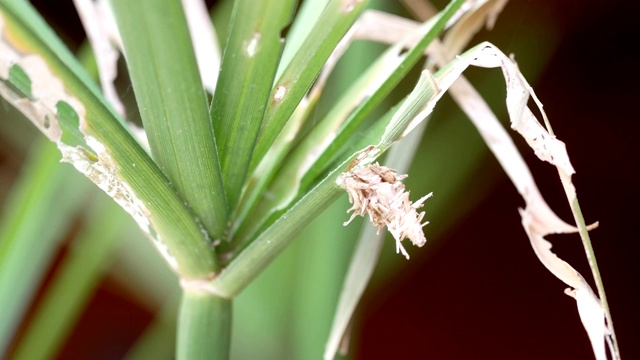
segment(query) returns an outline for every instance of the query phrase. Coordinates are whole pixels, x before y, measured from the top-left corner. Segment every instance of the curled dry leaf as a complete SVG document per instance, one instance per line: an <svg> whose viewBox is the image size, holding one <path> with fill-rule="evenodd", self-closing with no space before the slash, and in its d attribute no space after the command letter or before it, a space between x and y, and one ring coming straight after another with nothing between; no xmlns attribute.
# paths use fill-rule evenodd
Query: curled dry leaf
<svg viewBox="0 0 640 360"><path fill-rule="evenodd" d="M523 227L540 262L553 274L570 287L568 293L576 299L580 317L589 336L596 359L607 359L603 341L607 340L614 358L618 358L613 337L613 329L605 327L605 310L601 302L580 273L551 251L551 243L544 238L549 234L578 232L577 228L561 220L550 208L542 197L528 168L515 146L496 117L472 86L459 74L469 65L484 67L500 67L506 80L507 90L507 107L511 122L511 127L524 138L540 160L548 162L557 167L562 177L569 178L574 172L567 153L565 145L546 129L527 106L527 101L531 96L547 125L548 121L541 104L513 61L494 46L488 43L482 43L459 57L447 65L459 70L446 72L448 76L456 76L457 82L443 88L444 92L448 87L452 96L470 118L486 142L525 201L526 207L520 210ZM437 60L442 67L447 61L441 57ZM434 51L435 56L442 55L441 51ZM595 227L598 223L585 228L589 230ZM444 79L438 79L441 84Z"/></svg>
<svg viewBox="0 0 640 360"><path fill-rule="evenodd" d="M395 170L374 163L370 165L353 169L342 174L337 181L340 186L346 190L349 196L349 201L354 205L347 212L354 211L350 219L343 225L347 225L357 216L368 214L373 225L378 226L378 233L382 227L386 227L396 240L396 251L401 252L409 260L408 254L401 242L407 238L415 245L420 247L427 243L422 227L429 222L421 223L425 213L416 211L423 206L424 201L432 195L432 192L413 203L409 200L409 192L405 191L405 187L401 180L407 177L407 175L398 175Z"/></svg>

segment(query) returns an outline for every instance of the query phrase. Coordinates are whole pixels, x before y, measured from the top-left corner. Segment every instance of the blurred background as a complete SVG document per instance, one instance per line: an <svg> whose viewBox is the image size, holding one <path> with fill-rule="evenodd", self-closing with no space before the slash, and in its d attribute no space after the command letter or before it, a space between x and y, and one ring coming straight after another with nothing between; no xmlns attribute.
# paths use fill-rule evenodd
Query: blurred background
<svg viewBox="0 0 640 360"><path fill-rule="evenodd" d="M395 254L393 241L387 239L380 264L355 317L349 357L353 359L592 359L591 347L579 319L574 300L563 294L565 286L539 263L522 228L517 208L525 205L468 120L446 95L435 111L406 182L414 199L433 191L425 206L430 224L424 228L429 242L424 248L407 247L411 261ZM640 5L632 1L511 1L492 30L479 33L471 45L486 39L514 57L544 105L557 137L566 143L576 174L573 178L586 222L601 222L591 236L603 278L623 358L640 358L640 350L637 346L640 296L636 287L640 272L636 257L639 237L632 230L638 218L640 147L636 138L640 131L636 104L640 104L638 39ZM44 244L47 260L29 288L35 299L22 304L26 319L16 324L17 335L9 342L13 352L25 341L37 342L58 330L69 334L55 352L60 359L173 358L178 284L128 218L66 164L59 167L60 193L77 194L72 207L67 197L52 201L52 212L68 207L53 245ZM322 354L351 252L358 235L358 223L342 228L348 206L345 195L305 230L303 235L234 303L233 359L318 359ZM67 320L69 329L47 328L39 339L33 327L42 327L37 311L68 258L88 259L78 238L108 214L113 214L107 226L117 230L99 258L103 268L101 275L83 284L86 294ZM0 111L0 198L7 218L7 208L20 183L20 175L29 171L30 153L40 151L42 136L6 104ZM572 217L555 168L538 160L519 138L515 138L549 205L568 222ZM75 52L80 49L85 37L70 0L53 2L40 0L32 2ZM351 80L383 49L378 45L354 44L331 79L332 90L317 111L318 118ZM504 81L499 70L472 69L466 73L504 122ZM592 281L583 248L577 235L550 236L554 251ZM386 10L410 17L398 2L378 2ZM415 76L400 84L398 99L415 85ZM229 2L207 2L223 15ZM133 102L132 90L124 84L120 95ZM130 106L129 113L135 118L136 109Z"/></svg>

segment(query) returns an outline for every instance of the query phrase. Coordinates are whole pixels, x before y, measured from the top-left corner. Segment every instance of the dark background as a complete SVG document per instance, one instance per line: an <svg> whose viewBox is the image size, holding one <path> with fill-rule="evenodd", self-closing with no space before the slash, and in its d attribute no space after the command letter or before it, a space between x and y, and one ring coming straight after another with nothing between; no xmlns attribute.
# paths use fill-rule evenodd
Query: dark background
<svg viewBox="0 0 640 360"><path fill-rule="evenodd" d="M353 348L357 358L435 359L592 359L589 342L579 320L574 300L562 294L565 286L544 269L535 257L521 226L517 208L524 204L505 176L479 206L439 240L438 249L414 262L391 283L368 291L356 320L361 328ZM638 106L640 99L638 68L639 6L635 1L511 1L493 31L499 32L504 19L520 22L520 28L510 29L514 42L518 42L518 32L526 29L528 11L546 13L558 26L560 44L539 79L532 84L550 116L556 135L566 143L577 174L574 179L586 222L600 221L600 227L591 234L606 289L623 358L640 359L640 350L636 344L639 333L636 329L640 316L636 306L640 301L636 286L639 273L636 244L639 239L635 224L639 215L638 166ZM546 199L562 218L569 221L571 217L556 171L525 152L526 158ZM75 14L70 1L33 1L56 27L61 28L71 44L78 44L83 36L76 19L61 18L58 14ZM578 235L550 236L554 251L588 277L590 273ZM99 315L101 299L113 303L108 292L99 291L93 303L94 315L87 313L82 322ZM149 315L140 314L141 329L132 328L129 337L142 330ZM127 317L139 316L127 311L124 303L117 308ZM108 317L116 320L118 313L111 312ZM540 35L539 42L548 40ZM503 51L510 53L509 44Z"/></svg>

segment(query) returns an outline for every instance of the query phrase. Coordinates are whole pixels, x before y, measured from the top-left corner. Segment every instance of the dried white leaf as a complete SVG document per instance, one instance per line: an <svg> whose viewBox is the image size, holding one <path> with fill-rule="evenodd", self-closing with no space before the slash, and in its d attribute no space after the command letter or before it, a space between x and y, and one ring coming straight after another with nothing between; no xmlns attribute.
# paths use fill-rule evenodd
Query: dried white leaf
<svg viewBox="0 0 640 360"><path fill-rule="evenodd" d="M208 92L214 94L218 77L221 59L221 54L215 30L212 23L204 0L181 0L184 10L193 44L199 70L203 85Z"/></svg>
<svg viewBox="0 0 640 360"><path fill-rule="evenodd" d="M464 77L457 76L457 81L449 89L452 96L473 122L525 201L526 207L520 210L523 227L540 262L554 275L572 288L576 299L580 317L587 332L597 359L606 359L604 344L609 332L604 327L604 310L600 302L581 274L551 251L551 245L544 237L549 234L577 232L577 228L562 221L550 208L542 197L528 168L515 146L493 113L480 96ZM574 171L570 163L564 143L558 140L545 129L527 106L529 95L533 98L545 120L546 116L537 97L518 69L515 63L491 44L483 43L456 60L458 68L464 70L468 64L486 67L501 67L507 83L507 104L512 128L521 134L540 159L552 163L560 170L561 178L568 178ZM438 61L442 67L446 61L441 56Z"/></svg>
<svg viewBox="0 0 640 360"><path fill-rule="evenodd" d="M99 74L100 81L105 97L114 108L118 114L125 115L125 109L115 89L114 82L117 76L117 64L119 56L118 46L122 49L120 37L110 8L108 4L101 0L97 1L91 0L73 0L76 9L90 44L94 52Z"/></svg>
<svg viewBox="0 0 640 360"><path fill-rule="evenodd" d="M126 211L136 222L143 231L153 242L157 249L174 270L178 270L177 260L172 256L156 231L151 221L151 215L144 203L135 194L133 190L121 177L118 173L118 167L103 144L93 137L85 136L86 141L93 151L92 153L80 146L72 147L58 141L58 147L62 154L62 161L72 164L77 170L92 181ZM95 158L93 153L97 154Z"/></svg>
<svg viewBox="0 0 640 360"><path fill-rule="evenodd" d="M577 302L578 310L582 324L586 330L590 339L601 339L604 337L608 340L609 332L605 323L605 315L599 299L586 283L584 279L581 279L586 285L574 290L569 289L565 290L566 294L575 298ZM604 341L591 341L592 347L596 360L607 360L605 345ZM609 347L613 348L612 344L608 343Z"/></svg>
<svg viewBox="0 0 640 360"><path fill-rule="evenodd" d="M59 103L63 102L70 106L80 117L84 117L86 111L80 101L68 94L62 82L51 70L46 62L37 55L25 53L20 47L13 44L10 36L5 35L5 19L0 15L0 31L3 35L0 39L0 78L5 81L9 79L9 75L12 67L17 66L23 70L31 82L31 98L27 99L18 94L4 82L0 82L0 93L8 101L27 116L49 139L55 142L60 140L62 133L57 117L57 107Z"/></svg>

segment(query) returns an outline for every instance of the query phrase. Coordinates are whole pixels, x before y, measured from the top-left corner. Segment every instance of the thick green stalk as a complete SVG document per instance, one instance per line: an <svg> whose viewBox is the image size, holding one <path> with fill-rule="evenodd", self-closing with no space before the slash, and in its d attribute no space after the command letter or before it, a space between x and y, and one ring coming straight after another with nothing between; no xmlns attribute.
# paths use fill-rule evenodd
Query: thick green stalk
<svg viewBox="0 0 640 360"><path fill-rule="evenodd" d="M209 293L194 289L185 288L183 292L178 321L177 348L177 360L217 359L229 359L231 332L231 300L218 297Z"/></svg>

